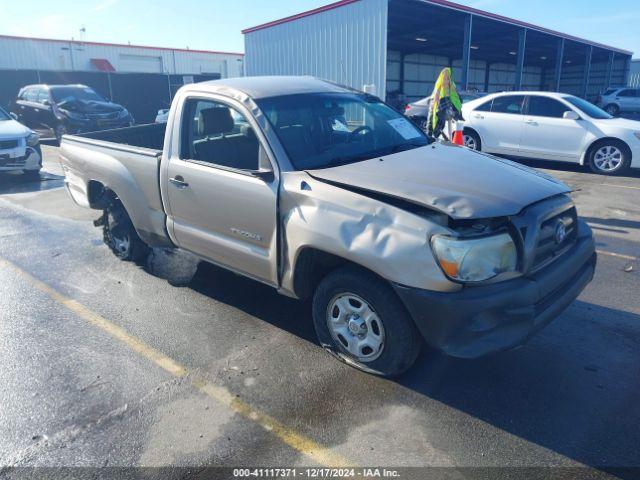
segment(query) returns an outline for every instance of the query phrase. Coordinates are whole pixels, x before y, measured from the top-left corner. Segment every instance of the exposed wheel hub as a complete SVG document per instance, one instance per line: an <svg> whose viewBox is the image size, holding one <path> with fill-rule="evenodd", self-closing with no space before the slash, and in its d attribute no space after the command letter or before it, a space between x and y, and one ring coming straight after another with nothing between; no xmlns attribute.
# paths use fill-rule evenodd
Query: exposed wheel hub
<svg viewBox="0 0 640 480"><path fill-rule="evenodd" d="M351 355L362 362L370 362L378 358L383 351L385 334L382 322L369 303L357 295L349 293L344 293L335 296L328 305L327 312L327 325L333 339L339 344Z"/></svg>

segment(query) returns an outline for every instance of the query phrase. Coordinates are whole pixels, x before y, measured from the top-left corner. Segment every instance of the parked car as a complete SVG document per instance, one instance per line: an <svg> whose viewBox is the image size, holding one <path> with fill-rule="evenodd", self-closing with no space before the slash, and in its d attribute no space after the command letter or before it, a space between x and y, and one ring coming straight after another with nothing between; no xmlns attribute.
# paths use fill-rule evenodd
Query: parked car
<svg viewBox="0 0 640 480"><path fill-rule="evenodd" d="M634 112L640 112L640 89L636 88L611 88L602 93L598 100L597 105L602 108L608 113L613 116L617 116L621 113Z"/></svg>
<svg viewBox="0 0 640 480"><path fill-rule="evenodd" d="M171 110L167 109L162 109L158 110L157 115L155 119L155 123L167 123L168 119L169 111Z"/></svg>
<svg viewBox="0 0 640 480"><path fill-rule="evenodd" d="M18 116L19 121L36 131L44 138L55 138L59 141L65 133L78 133L133 126L134 120L130 113L122 106L107 100L90 88L84 85L29 85L21 89L12 107L12 111Z"/></svg>
<svg viewBox="0 0 640 480"><path fill-rule="evenodd" d="M630 167L640 169L640 122L616 118L586 100L567 94L544 92L510 92L490 95L463 105L463 115L465 119L464 142L470 148L496 154L586 164L596 173L610 175L620 174Z"/></svg>
<svg viewBox="0 0 640 480"><path fill-rule="evenodd" d="M431 105L432 95L411 103L406 106L404 114L415 122L423 131L427 131L428 127L427 123L429 110ZM485 94L473 92L460 92L459 95L462 102L465 103L480 98Z"/></svg>
<svg viewBox="0 0 640 480"><path fill-rule="evenodd" d="M37 177L42 167L42 154L39 142L39 136L31 130L18 122L6 111L0 108L0 172L17 171L22 171L25 175Z"/></svg>
<svg viewBox="0 0 640 480"><path fill-rule="evenodd" d="M451 144L435 143L407 119L373 96L307 77L245 77L182 86L174 99L168 123L63 137L60 156L69 193L78 205L103 211L104 240L120 259L144 258L147 247L184 249L207 261L266 284L295 299L312 298L312 317L320 344L342 360L365 371L388 376L400 374L413 364L424 341L453 356L473 358L520 345L561 313L592 280L596 259L591 229L578 217L567 186L543 173Z"/></svg>

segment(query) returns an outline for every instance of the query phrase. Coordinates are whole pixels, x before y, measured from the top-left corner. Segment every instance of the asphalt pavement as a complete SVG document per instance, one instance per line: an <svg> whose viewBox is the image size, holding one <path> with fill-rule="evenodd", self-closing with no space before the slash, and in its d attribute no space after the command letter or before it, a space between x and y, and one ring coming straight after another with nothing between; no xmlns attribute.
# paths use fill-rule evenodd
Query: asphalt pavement
<svg viewBox="0 0 640 480"><path fill-rule="evenodd" d="M98 213L76 207L65 192L56 147L45 146L44 169L39 182L8 174L0 177L0 336L0 467L164 467L161 478L187 478L208 466L315 466L444 467L417 473L415 478L465 477L483 471L494 479L508 470L467 470L489 468L517 468L539 467L554 476L564 467L586 478L633 477L640 471L615 469L640 466L640 206L640 173L611 178L591 174L581 167L528 161L570 184L580 213L593 227L600 255L595 280L570 308L524 347L476 361L457 360L425 350L413 370L395 381L383 380L357 371L334 360L315 343L309 305L277 295L271 288L203 264L189 287L177 288L147 273L142 267L118 261L102 243L101 231L91 226ZM3 469L0 478L13 478L26 471Z"/></svg>

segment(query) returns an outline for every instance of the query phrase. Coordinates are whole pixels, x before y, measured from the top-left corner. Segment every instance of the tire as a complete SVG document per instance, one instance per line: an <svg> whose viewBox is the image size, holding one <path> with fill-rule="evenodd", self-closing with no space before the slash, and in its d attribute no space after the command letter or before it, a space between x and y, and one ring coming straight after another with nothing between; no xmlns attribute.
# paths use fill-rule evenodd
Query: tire
<svg viewBox="0 0 640 480"><path fill-rule="evenodd" d="M610 104L606 106L604 110L611 115L614 116L614 117L619 115L620 111L620 109L618 105L614 104Z"/></svg>
<svg viewBox="0 0 640 480"><path fill-rule="evenodd" d="M60 143L63 135L67 134L69 132L64 124L60 124L55 127L54 135L59 145Z"/></svg>
<svg viewBox="0 0 640 480"><path fill-rule="evenodd" d="M23 174L26 179L33 180L40 179L40 171L39 169L37 170L23 170Z"/></svg>
<svg viewBox="0 0 640 480"><path fill-rule="evenodd" d="M479 136L476 132L469 130L465 130L463 133L464 146L472 150L481 151L481 140Z"/></svg>
<svg viewBox="0 0 640 480"><path fill-rule="evenodd" d="M624 173L629 167L631 159L631 154L627 145L619 140L611 139L613 140L605 140L597 143L589 150L588 157L588 164L590 168L594 173L613 176Z"/></svg>
<svg viewBox="0 0 640 480"><path fill-rule="evenodd" d="M148 254L149 248L139 237L126 211L120 202L116 201L111 204L104 212L103 221L103 238L104 242L117 257L124 261L132 261L137 263L145 260Z"/></svg>
<svg viewBox="0 0 640 480"><path fill-rule="evenodd" d="M374 275L363 270L349 267L332 272L321 281L314 295L312 308L314 325L320 344L331 353L346 363L365 372L385 377L395 377L405 372L414 364L422 346L423 341L413 321L393 290L388 284ZM368 345L356 347L359 340L367 340ZM359 356L348 350L348 345L353 345L353 351L359 351ZM370 320L366 321L357 315L356 311ZM330 323L340 326L330 327ZM341 319L334 322L332 318Z"/></svg>

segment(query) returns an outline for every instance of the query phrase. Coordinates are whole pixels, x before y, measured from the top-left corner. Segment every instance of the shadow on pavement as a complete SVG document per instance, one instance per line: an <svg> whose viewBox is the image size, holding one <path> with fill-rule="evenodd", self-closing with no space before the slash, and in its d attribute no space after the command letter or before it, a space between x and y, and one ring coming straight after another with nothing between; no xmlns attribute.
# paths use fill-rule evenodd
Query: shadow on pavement
<svg viewBox="0 0 640 480"><path fill-rule="evenodd" d="M20 172L0 172L0 195L5 194L12 194L25 193L49 190L64 187L64 177L54 174L41 172L39 178L28 177Z"/></svg>
<svg viewBox="0 0 640 480"><path fill-rule="evenodd" d="M528 345L518 349L477 360L464 360L448 357L425 348L415 367L395 382L402 387L458 410L518 437L581 463L601 470L614 472L608 466L640 466L640 453L637 448L640 443L640 410L636 407L640 393L640 384L631 378L640 378L640 330L627 327L640 323L640 316L578 301ZM271 288L233 274L211 265L202 265L189 287L215 300L232 306L310 342L316 343L311 317L310 302L302 303L279 295ZM406 399L407 404L415 406L415 396Z"/></svg>

